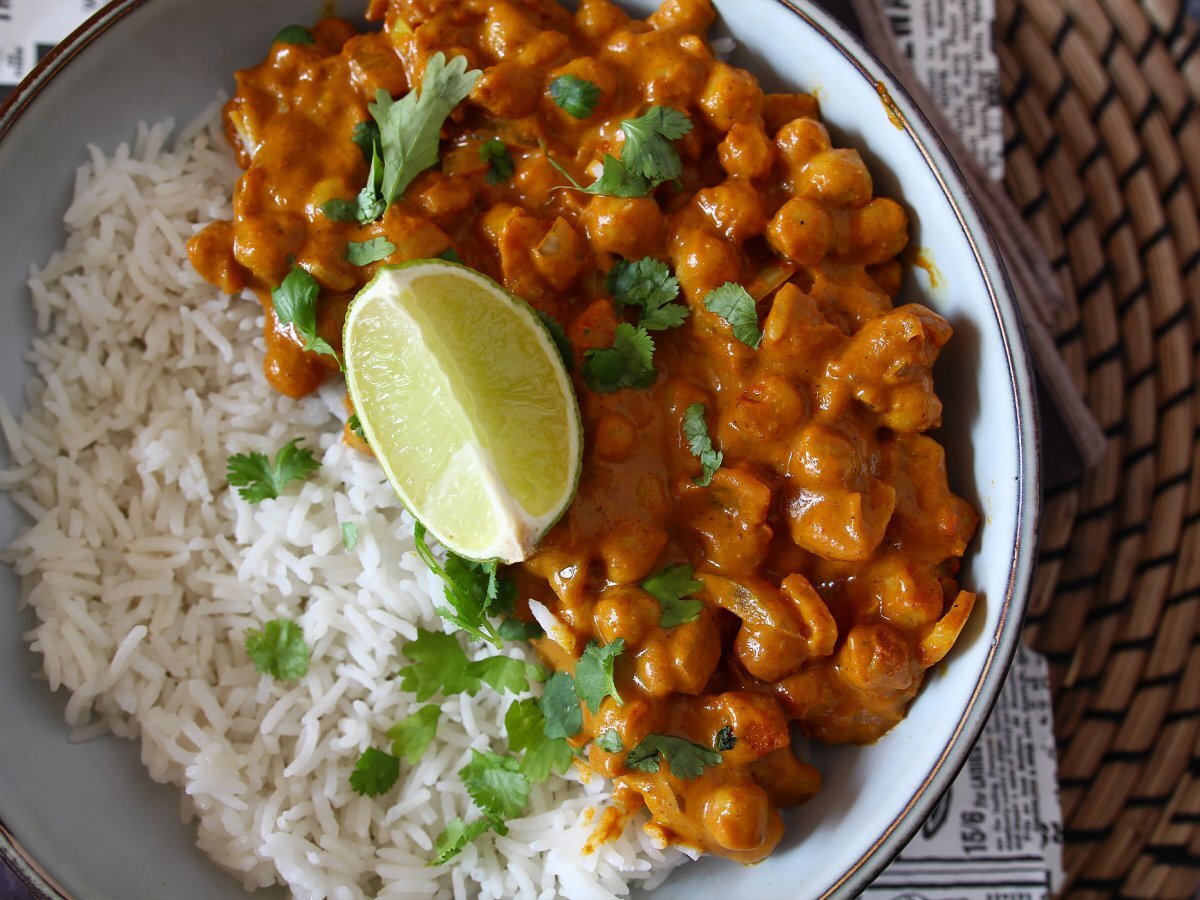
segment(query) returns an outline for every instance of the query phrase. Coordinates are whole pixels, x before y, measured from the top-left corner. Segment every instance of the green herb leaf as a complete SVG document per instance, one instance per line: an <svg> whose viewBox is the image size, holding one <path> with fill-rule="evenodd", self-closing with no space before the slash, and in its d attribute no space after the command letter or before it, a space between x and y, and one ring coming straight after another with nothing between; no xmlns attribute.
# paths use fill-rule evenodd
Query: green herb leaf
<svg viewBox="0 0 1200 900"><path fill-rule="evenodd" d="M231 455L227 461L227 481L238 489L238 493L250 503L257 503L263 500L277 498L285 485L294 480L301 480L320 468L320 464L314 457L311 451L299 447L300 439L293 439L278 451L273 462L264 454L256 452Z"/></svg>
<svg viewBox="0 0 1200 900"><path fill-rule="evenodd" d="M365 441L366 439L360 420L356 413L348 418L347 424L353 434Z"/></svg>
<svg viewBox="0 0 1200 900"><path fill-rule="evenodd" d="M544 732L547 737L570 739L582 730L582 714L573 677L567 672L556 672L547 682L539 706L545 718Z"/></svg>
<svg viewBox="0 0 1200 900"><path fill-rule="evenodd" d="M301 626L291 620L279 618L267 622L262 630L250 629L245 632L245 649L260 674L267 674L279 681L287 681L302 677L308 672L309 648L304 638Z"/></svg>
<svg viewBox="0 0 1200 900"><path fill-rule="evenodd" d="M572 371L574 359L574 349L561 323L551 315L535 308L534 312L547 328L562 358L568 372Z"/></svg>
<svg viewBox="0 0 1200 900"><path fill-rule="evenodd" d="M381 194L384 166L379 147L377 143L371 148L370 167L367 182L356 198L355 203L357 207L357 219L361 224L365 225L378 219L386 210L387 204Z"/></svg>
<svg viewBox="0 0 1200 900"><path fill-rule="evenodd" d="M360 267L383 260L396 251L396 246L385 237L379 237L363 242L351 242L347 243L346 258L352 265Z"/></svg>
<svg viewBox="0 0 1200 900"><path fill-rule="evenodd" d="M454 263L462 264L462 259L454 248L451 247L439 254L437 258Z"/></svg>
<svg viewBox="0 0 1200 900"><path fill-rule="evenodd" d="M319 286L314 278L302 268L294 267L279 287L272 291L273 306L278 320L285 325L291 325L299 337L305 340L304 349L338 358L332 346L316 333L316 305L319 294Z"/></svg>
<svg viewBox="0 0 1200 900"><path fill-rule="evenodd" d="M401 679L401 689L415 694L417 700L423 702L438 693L448 696L464 692L474 694L479 688L479 677L470 672L468 659L455 635L418 629L418 637L404 646L403 653L413 664L400 669L398 674Z"/></svg>
<svg viewBox="0 0 1200 900"><path fill-rule="evenodd" d="M359 207L358 202L341 199L332 199L321 206L322 213L330 220L336 222L355 222L359 220Z"/></svg>
<svg viewBox="0 0 1200 900"><path fill-rule="evenodd" d="M571 745L564 738L548 738L545 733L546 720L536 699L526 698L511 705L505 717L505 724L510 750L524 752L518 769L532 782L544 782L551 772L563 773L569 768L573 755Z"/></svg>
<svg viewBox="0 0 1200 900"><path fill-rule="evenodd" d="M642 116L620 122L626 138L620 159L627 169L643 176L656 184L678 178L682 173L682 163L678 153L672 142L691 131L692 123L685 113L672 107L652 106Z"/></svg>
<svg viewBox="0 0 1200 900"><path fill-rule="evenodd" d="M382 198L388 205L399 198L417 175L437 163L440 132L444 123L456 106L466 98L481 74L479 70L467 71L467 58L458 55L447 63L444 53L438 52L429 58L419 88L415 88L398 101L393 101L385 90L378 90L375 101L368 108L379 129L383 163Z"/></svg>
<svg viewBox="0 0 1200 900"><path fill-rule="evenodd" d="M508 617L503 620L498 627L499 635L506 641L530 640L544 635L544 630L536 621L529 622L513 617Z"/></svg>
<svg viewBox="0 0 1200 900"><path fill-rule="evenodd" d="M440 615L474 636L499 648L503 645L501 638L487 617L489 608L499 592L496 562L482 563L465 560L449 552L445 566L441 565L433 555L426 542L426 529L418 521L413 528L417 552L434 573L445 582L445 597L451 607L438 606L436 610Z"/></svg>
<svg viewBox="0 0 1200 900"><path fill-rule="evenodd" d="M358 525L352 522L342 522L340 526L344 548L348 551L354 551L358 538Z"/></svg>
<svg viewBox="0 0 1200 900"><path fill-rule="evenodd" d="M549 89L550 95L556 105L575 118L580 119L589 117L593 112L601 96L602 90L593 83L568 73L557 77L550 82Z"/></svg>
<svg viewBox="0 0 1200 900"><path fill-rule="evenodd" d="M618 753L625 749L619 733L613 729L608 729L601 733L595 742L601 749L611 753Z"/></svg>
<svg viewBox="0 0 1200 900"><path fill-rule="evenodd" d="M656 598L661 608L660 627L667 628L695 621L699 618L704 605L701 601L683 599L704 588L704 582L694 579L694 568L687 564L678 564L664 568L641 583L641 588Z"/></svg>
<svg viewBox="0 0 1200 900"><path fill-rule="evenodd" d="M657 373L653 365L654 340L644 328L637 328L627 323L622 323L617 326L612 347L605 349L591 349L584 353L583 378L590 388L603 394L626 388L643 388L651 386L657 378Z"/></svg>
<svg viewBox="0 0 1200 900"><path fill-rule="evenodd" d="M723 453L715 449L709 436L705 416L706 408L702 403L698 402L690 405L685 411L682 423L683 433L692 454L700 460L703 473L692 481L698 486L704 487L709 485L716 470L723 464Z"/></svg>
<svg viewBox="0 0 1200 900"><path fill-rule="evenodd" d="M351 140L359 147L365 161L370 164L379 150L381 143L379 126L375 120L371 119L358 122L352 133Z"/></svg>
<svg viewBox="0 0 1200 900"><path fill-rule="evenodd" d="M720 287L708 293L704 300L705 307L710 311L717 314L732 326L734 337L751 348L758 349L764 335L759 325L756 305L752 296L740 285L731 282L727 282Z"/></svg>
<svg viewBox="0 0 1200 900"><path fill-rule="evenodd" d="M692 779L700 776L704 768L720 764L722 760L721 753L675 736L651 734L627 754L626 765L630 768L649 773L659 772L661 758L669 763L671 774L679 779Z"/></svg>
<svg viewBox="0 0 1200 900"><path fill-rule="evenodd" d="M384 794L394 786L399 777L400 761L397 757L369 746L357 761L349 779L351 788L356 794L374 797Z"/></svg>
<svg viewBox="0 0 1200 900"><path fill-rule="evenodd" d="M567 178L571 186L587 194L620 197L645 197L654 187L646 178L626 168L622 162L609 154L604 154L602 175L592 185L584 186L574 179L566 169L547 154L547 158L551 165Z"/></svg>
<svg viewBox="0 0 1200 900"><path fill-rule="evenodd" d="M431 867L442 865L459 854L473 840L493 827L494 823L486 816L466 825L461 818L457 817L450 821L435 841L434 851L437 855L430 863Z"/></svg>
<svg viewBox="0 0 1200 900"><path fill-rule="evenodd" d="M690 312L686 307L672 302L679 294L679 284L666 264L652 257L646 257L633 262L618 259L607 276L607 286L619 308L631 305L640 309L639 326L649 331L663 330L681 325Z"/></svg>
<svg viewBox="0 0 1200 900"><path fill-rule="evenodd" d="M298 45L310 45L315 43L315 38L307 28L294 24L286 27L279 31L272 40L272 43L278 43Z"/></svg>
<svg viewBox="0 0 1200 900"><path fill-rule="evenodd" d="M594 714L598 713L603 699L607 696L612 696L618 704L624 703L617 690L614 679L614 662L624 651L624 638L618 638L612 643L602 646L595 640L590 641L576 666L575 677L576 690L580 698Z"/></svg>
<svg viewBox="0 0 1200 900"><path fill-rule="evenodd" d="M528 803L530 790L530 780L519 771L518 761L513 756L503 756L490 751L480 751L472 749L472 759L458 772L468 793L477 806L487 815L497 821L494 827L503 834L507 829L501 824L506 820L520 816Z"/></svg>
<svg viewBox="0 0 1200 900"><path fill-rule="evenodd" d="M733 733L731 726L726 725L719 730L715 742L715 748L719 751L727 751L733 749L737 742L737 738Z"/></svg>
<svg viewBox="0 0 1200 900"><path fill-rule="evenodd" d="M421 708L404 720L388 730L387 737L392 740L391 751L395 757L405 759L411 764L417 763L435 736L441 713L440 706L429 705Z"/></svg>
<svg viewBox="0 0 1200 900"><path fill-rule="evenodd" d="M487 684L498 692L522 693L529 690L529 680L538 680L541 671L538 667L518 659L501 656L496 656L470 662L468 669L468 674Z"/></svg>
<svg viewBox="0 0 1200 900"><path fill-rule="evenodd" d="M481 160L488 163L487 183L497 184L512 177L515 171L515 164L504 142L498 138L493 138L480 145L479 152Z"/></svg>

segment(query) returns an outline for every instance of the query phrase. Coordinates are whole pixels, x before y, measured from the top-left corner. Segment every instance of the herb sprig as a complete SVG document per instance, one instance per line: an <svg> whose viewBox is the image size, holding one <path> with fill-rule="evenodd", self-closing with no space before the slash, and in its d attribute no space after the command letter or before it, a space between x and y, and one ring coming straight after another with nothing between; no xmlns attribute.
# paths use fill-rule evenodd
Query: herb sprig
<svg viewBox="0 0 1200 900"><path fill-rule="evenodd" d="M258 452L231 455L227 461L227 481L238 490L239 495L252 504L268 499L276 499L286 484L292 481L305 479L320 467L312 452L299 446L301 439L297 438L284 445L277 453L273 462L265 454Z"/></svg>
<svg viewBox="0 0 1200 900"><path fill-rule="evenodd" d="M700 462L702 467L702 474L692 479L697 486L705 487L711 484L712 478L723 462L723 453L716 450L709 435L705 417L706 409L703 403L697 402L686 408L682 422L682 430L691 452Z"/></svg>

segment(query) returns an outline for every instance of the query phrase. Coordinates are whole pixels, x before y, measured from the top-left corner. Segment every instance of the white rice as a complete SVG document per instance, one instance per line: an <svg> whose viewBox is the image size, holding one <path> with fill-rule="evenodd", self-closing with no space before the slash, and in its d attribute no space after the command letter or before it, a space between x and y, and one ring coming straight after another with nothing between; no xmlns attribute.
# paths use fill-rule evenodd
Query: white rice
<svg viewBox="0 0 1200 900"><path fill-rule="evenodd" d="M456 774L475 748L505 752L502 721L514 697L489 691L446 698L435 744L383 799L359 798L349 788L349 774L364 747L387 748L384 732L420 705L390 677L406 663L398 649L421 628L442 629L434 608L442 589L413 551L412 521L401 512L375 461L340 442L344 389L337 383L298 403L273 392L262 375L262 315L256 301L223 296L196 276L182 251L187 238L207 222L230 215L229 195L238 171L225 147L215 107L170 145L171 123L139 127L135 141L107 156L96 146L77 174L66 245L29 279L39 330L29 357L38 372L27 387L29 412L19 420L0 407L0 426L12 459L0 484L33 521L6 552L40 624L27 635L51 689L70 692L66 713L75 740L110 732L139 742L151 778L181 787L183 821L194 822L197 846L251 889L280 882L301 898L358 897L604 898L625 895L634 882L651 887L686 857L675 849L659 850L637 825L595 853L580 855L596 811L609 799L609 784L573 774L534 786L527 816L509 823L510 834L481 836L448 867L429 868L434 840L450 818L478 816ZM273 452L298 437L323 463L313 478L260 505L250 505L225 483L226 459L235 452ZM280 683L258 674L243 650L244 632L279 616L298 621L312 650L309 673L296 683ZM350 553L342 545L341 522L358 525L358 543Z"/></svg>

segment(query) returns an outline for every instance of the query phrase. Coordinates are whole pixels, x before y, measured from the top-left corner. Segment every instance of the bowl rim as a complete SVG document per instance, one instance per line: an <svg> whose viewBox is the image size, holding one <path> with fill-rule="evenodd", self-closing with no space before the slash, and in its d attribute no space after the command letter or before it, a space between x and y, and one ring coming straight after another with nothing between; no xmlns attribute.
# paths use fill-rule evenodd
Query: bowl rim
<svg viewBox="0 0 1200 900"><path fill-rule="evenodd" d="M990 716L1016 652L1033 573L1040 530L1040 432L1033 370L1013 289L993 235L958 165L915 100L870 47L828 12L805 0L760 0L789 10L841 55L863 77L888 94L895 124L913 143L938 184L964 234L987 292L1003 343L1011 391L1018 461L1016 487L1015 542L1004 595L988 653L975 688L945 746L909 802L900 810L850 868L823 893L821 897L852 897L863 891L904 848L962 768ZM46 85L99 37L151 0L116 0L97 11L43 57L0 106L0 143ZM72 896L29 853L0 818L0 861L8 866L38 900L72 900ZM714 0L720 16L721 0Z"/></svg>

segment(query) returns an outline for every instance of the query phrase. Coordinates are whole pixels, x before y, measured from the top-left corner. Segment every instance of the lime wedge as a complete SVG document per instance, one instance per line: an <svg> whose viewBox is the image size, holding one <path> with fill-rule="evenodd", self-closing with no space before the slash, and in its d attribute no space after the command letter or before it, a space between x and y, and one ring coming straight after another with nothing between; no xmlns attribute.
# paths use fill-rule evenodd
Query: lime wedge
<svg viewBox="0 0 1200 900"><path fill-rule="evenodd" d="M533 309L485 276L464 266L439 260L420 260L381 270L353 301L344 326L344 361L349 392L366 437L401 501L445 547L466 558L517 562L529 556L543 534L562 515L576 491L581 465L582 427L575 393L558 349Z"/></svg>

